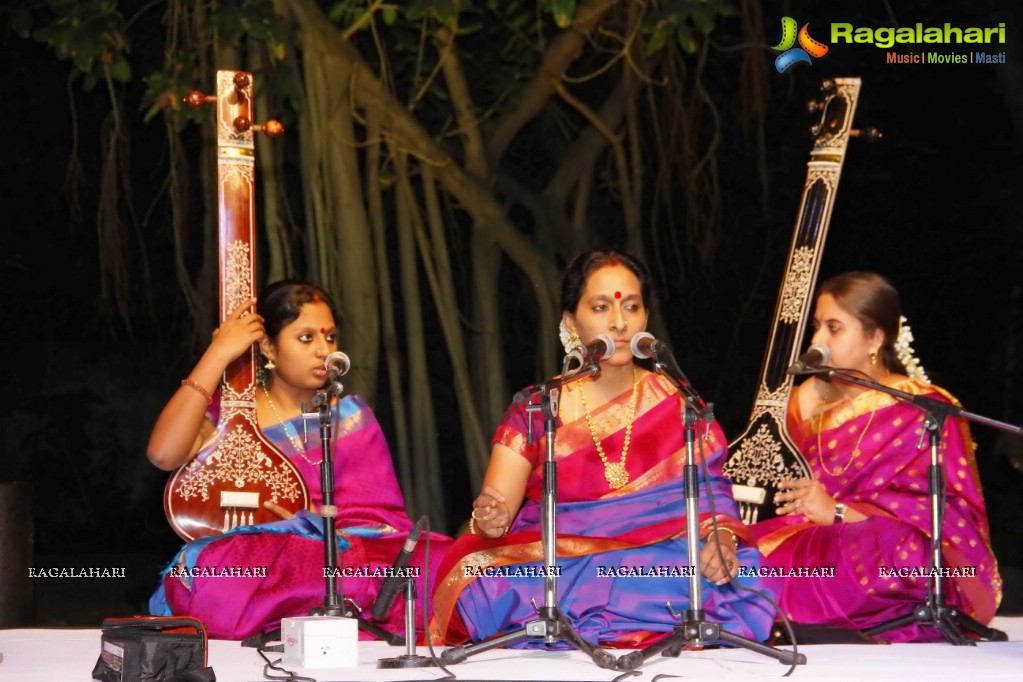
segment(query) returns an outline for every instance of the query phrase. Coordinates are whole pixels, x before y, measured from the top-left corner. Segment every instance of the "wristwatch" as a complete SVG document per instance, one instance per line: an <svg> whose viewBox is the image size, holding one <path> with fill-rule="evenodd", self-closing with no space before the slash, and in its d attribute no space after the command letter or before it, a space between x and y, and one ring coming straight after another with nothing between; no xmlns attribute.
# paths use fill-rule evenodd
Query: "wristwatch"
<svg viewBox="0 0 1023 682"><path fill-rule="evenodd" d="M847 511L847 504L839 502L835 504L834 513L834 524L839 524L844 522L845 515Z"/></svg>

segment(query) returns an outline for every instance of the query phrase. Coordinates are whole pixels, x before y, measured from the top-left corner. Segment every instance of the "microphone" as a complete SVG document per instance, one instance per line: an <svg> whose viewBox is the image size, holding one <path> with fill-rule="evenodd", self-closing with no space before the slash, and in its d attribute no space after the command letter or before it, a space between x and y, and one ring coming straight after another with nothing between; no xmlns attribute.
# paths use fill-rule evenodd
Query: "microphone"
<svg viewBox="0 0 1023 682"><path fill-rule="evenodd" d="M325 359L324 366L328 373L329 380L332 382L349 371L350 367L350 359L344 352L336 351L329 354Z"/></svg>
<svg viewBox="0 0 1023 682"><path fill-rule="evenodd" d="M526 387L515 394L512 400L516 403L525 403L542 394L545 389L559 388L577 380L590 377L599 377L601 372L599 364L594 362L584 363L583 368L570 374L557 376L543 383Z"/></svg>
<svg viewBox="0 0 1023 682"><path fill-rule="evenodd" d="M615 342L608 334L599 334L587 345L581 350L586 360L605 360L610 358L615 352Z"/></svg>
<svg viewBox="0 0 1023 682"><path fill-rule="evenodd" d="M425 514L417 522L407 537L392 567L392 571L384 580L379 593L373 605L372 612L372 617L376 620L380 621L385 619L397 595L401 590L407 576L403 575L408 565L428 518Z"/></svg>
<svg viewBox="0 0 1023 682"><path fill-rule="evenodd" d="M805 374L811 372L822 365L827 365L831 360L831 350L824 344L817 343L810 346L807 351L800 356L797 361L788 368L786 374L793 375Z"/></svg>
<svg viewBox="0 0 1023 682"><path fill-rule="evenodd" d="M565 371L568 371L569 358L578 360L581 368L570 374L563 374L543 383L527 387L516 393L512 400L516 403L528 402L548 389L563 386L571 382L582 378L600 375L600 367L597 361L609 359L614 353L616 349L615 343L612 337L606 334L598 334L590 344L572 351L566 356Z"/></svg>
<svg viewBox="0 0 1023 682"><path fill-rule="evenodd" d="M641 359L646 359L654 357L662 353L668 352L668 348L665 343L656 339L651 333L645 332L640 332L633 336L630 345L630 349L635 357Z"/></svg>

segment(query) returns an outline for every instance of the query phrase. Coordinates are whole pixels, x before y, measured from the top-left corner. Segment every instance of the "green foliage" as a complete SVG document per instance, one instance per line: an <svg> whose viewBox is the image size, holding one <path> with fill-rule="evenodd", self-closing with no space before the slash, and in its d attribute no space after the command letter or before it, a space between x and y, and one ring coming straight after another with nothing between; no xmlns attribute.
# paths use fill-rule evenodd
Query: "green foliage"
<svg viewBox="0 0 1023 682"><path fill-rule="evenodd" d="M182 17L180 24L193 32L187 41L200 49L181 50L167 55L163 68L148 74L144 79L146 85L141 104L145 121L150 121L160 113L165 113L172 121L173 128L179 131L192 122L208 122L214 116L211 108L195 110L182 104L185 95L203 81L196 58L198 52L215 43L245 48L254 44L263 46L271 64L256 75L260 86L291 105L292 110L299 110L299 98L288 70L275 68L297 44L297 36L293 25L275 14L273 0L245 0L241 2L220 4L205 22ZM186 0L181 7L195 9L193 1Z"/></svg>
<svg viewBox="0 0 1023 682"><path fill-rule="evenodd" d="M272 0L246 0L240 3L221 3L210 16L210 25L217 33L218 41L233 45L242 45L246 40L251 39L266 43L270 58L283 59L287 47L295 45L296 38L292 25L279 17L275 12Z"/></svg>
<svg viewBox="0 0 1023 682"><path fill-rule="evenodd" d="M194 71L189 57L183 54L177 54L170 68L148 74L144 79L146 87L142 99L141 108L144 112L144 120L148 122L161 113L166 114L172 122L174 130L181 131L189 122L209 122L214 115L214 109L205 107L197 110L184 105L183 101L188 92L200 81Z"/></svg>
<svg viewBox="0 0 1023 682"><path fill-rule="evenodd" d="M352 26L359 22L358 26L359 30L368 30L372 25L370 21L366 21L366 13L373 7L385 26L393 26L399 18L399 11L403 6L404 2L392 3L384 3L374 6L374 0L343 0L339 2L333 2L325 11L329 20L334 24L344 28Z"/></svg>
<svg viewBox="0 0 1023 682"><path fill-rule="evenodd" d="M577 5L576 0L544 0L543 4L545 9L549 11L554 20L555 24L561 29L565 29L571 26Z"/></svg>
<svg viewBox="0 0 1023 682"><path fill-rule="evenodd" d="M107 78L124 84L131 80L131 68L128 61L129 47L128 28L117 6L116 0L47 0L31 7L12 15L12 27L22 35L30 33L33 38L50 46L60 60L71 60L73 77L83 76L83 90L90 91L98 80Z"/></svg>
<svg viewBox="0 0 1023 682"><path fill-rule="evenodd" d="M736 16L738 12L729 0L671 0L658 10L650 13L646 18L643 25L643 32L647 39L647 56L656 54L665 48L669 40L674 39L685 53L694 54L699 47L698 35L707 36L714 30L718 17L729 17Z"/></svg>
<svg viewBox="0 0 1023 682"><path fill-rule="evenodd" d="M18 36L24 39L28 39L31 35L32 23L32 16L31 12L27 7L19 6L20 7L9 8L7 12L9 16L8 23L11 30Z"/></svg>
<svg viewBox="0 0 1023 682"><path fill-rule="evenodd" d="M450 26L459 13L459 3L455 0L413 0L403 10L406 19L411 22L418 22L428 18L433 19L446 26Z"/></svg>

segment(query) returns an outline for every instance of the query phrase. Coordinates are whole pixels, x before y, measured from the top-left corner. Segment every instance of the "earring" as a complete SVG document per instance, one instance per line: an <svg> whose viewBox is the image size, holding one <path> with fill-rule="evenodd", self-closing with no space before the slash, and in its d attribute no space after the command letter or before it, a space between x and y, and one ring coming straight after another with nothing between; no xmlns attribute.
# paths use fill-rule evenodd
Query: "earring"
<svg viewBox="0 0 1023 682"><path fill-rule="evenodd" d="M570 333L563 319L559 325L559 337L566 354L570 353L574 350L578 349L582 347L581 341L578 335L574 331Z"/></svg>
<svg viewBox="0 0 1023 682"><path fill-rule="evenodd" d="M268 359L264 366L265 370L272 370L276 368L276 367L275 363L271 360Z"/></svg>
<svg viewBox="0 0 1023 682"><path fill-rule="evenodd" d="M870 352L870 364L874 367L877 363L877 356L878 354L876 350L874 350Z"/></svg>

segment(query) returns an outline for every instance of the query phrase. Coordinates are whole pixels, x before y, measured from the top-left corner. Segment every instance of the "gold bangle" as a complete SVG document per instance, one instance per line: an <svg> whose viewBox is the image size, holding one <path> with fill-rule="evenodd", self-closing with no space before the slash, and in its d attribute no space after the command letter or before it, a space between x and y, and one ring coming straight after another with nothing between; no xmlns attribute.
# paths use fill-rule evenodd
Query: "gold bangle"
<svg viewBox="0 0 1023 682"><path fill-rule="evenodd" d="M730 528L724 527L719 526L713 534L719 534L721 530L727 532L731 537L733 544L733 549L738 549L739 544L739 540L737 536Z"/></svg>
<svg viewBox="0 0 1023 682"><path fill-rule="evenodd" d="M488 535L482 534L477 534L475 527L475 517L470 516L469 523L469 533L481 537L485 538L490 539ZM508 533L509 527L505 526L502 530L500 537L502 537Z"/></svg>
<svg viewBox="0 0 1023 682"><path fill-rule="evenodd" d="M197 382L189 378L181 380L181 385L189 387L198 392L205 398L208 406L212 405L212 398L209 392Z"/></svg>

